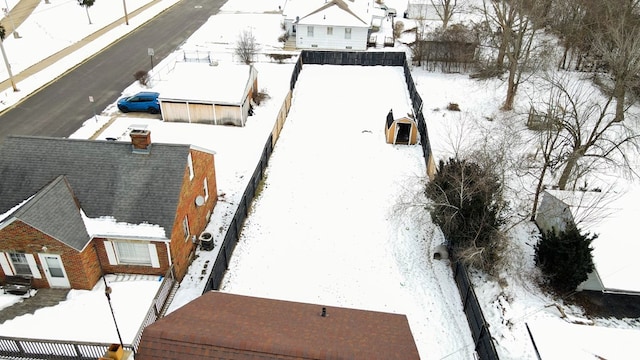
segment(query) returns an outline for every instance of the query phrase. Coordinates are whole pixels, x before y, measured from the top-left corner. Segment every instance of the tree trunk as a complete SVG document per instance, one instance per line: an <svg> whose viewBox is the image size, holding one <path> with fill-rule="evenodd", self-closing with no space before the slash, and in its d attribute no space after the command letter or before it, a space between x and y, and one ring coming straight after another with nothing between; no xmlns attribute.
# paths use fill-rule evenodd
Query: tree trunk
<svg viewBox="0 0 640 360"><path fill-rule="evenodd" d="M85 6L85 9L88 19L90 26L92 23L89 13L88 6Z"/></svg>
<svg viewBox="0 0 640 360"><path fill-rule="evenodd" d="M614 97L616 100L615 117L613 121L618 122L622 122L624 119L624 113L625 109L624 108L626 91L625 90L625 84L624 80L620 77L616 76L616 80L614 90Z"/></svg>
<svg viewBox="0 0 640 360"><path fill-rule="evenodd" d="M575 149L569 156L566 164L560 177L559 181L558 186L560 190L565 190L570 177L580 158L584 155L585 150L581 149Z"/></svg>
<svg viewBox="0 0 640 360"><path fill-rule="evenodd" d="M537 209L541 192L543 187L545 175L547 170L549 166L548 165L545 160L545 164L544 164L539 177L534 196L532 211L530 220L534 222Z"/></svg>
<svg viewBox="0 0 640 360"><path fill-rule="evenodd" d="M510 62L509 67L509 74L507 84L507 93L505 101L501 108L503 110L508 111L513 109L513 105L515 98L517 90L518 85L516 81L517 65L517 59L511 59L510 57L509 62Z"/></svg>

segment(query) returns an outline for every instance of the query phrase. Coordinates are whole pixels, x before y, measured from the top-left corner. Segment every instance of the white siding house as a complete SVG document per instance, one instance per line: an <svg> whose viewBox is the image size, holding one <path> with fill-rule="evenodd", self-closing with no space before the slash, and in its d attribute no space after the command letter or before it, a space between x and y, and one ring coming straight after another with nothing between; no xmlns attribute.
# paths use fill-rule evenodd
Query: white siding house
<svg viewBox="0 0 640 360"><path fill-rule="evenodd" d="M297 49L305 49L366 50L369 30L372 18L368 2L358 2L347 0L297 1L288 1L284 11L285 19L285 27L290 36L295 36Z"/></svg>
<svg viewBox="0 0 640 360"><path fill-rule="evenodd" d="M542 194L535 221L541 231L549 231L553 229L560 231L564 230L567 224L574 223L583 234L587 233L599 235L592 243L592 252L595 269L589 276L587 280L578 286L578 290L588 290L615 293L636 294L640 295L640 279L637 275L640 271L640 264L637 260L640 249L640 242L635 231L635 222L640 216L640 190L635 190L621 196L598 192L551 190L545 190Z"/></svg>

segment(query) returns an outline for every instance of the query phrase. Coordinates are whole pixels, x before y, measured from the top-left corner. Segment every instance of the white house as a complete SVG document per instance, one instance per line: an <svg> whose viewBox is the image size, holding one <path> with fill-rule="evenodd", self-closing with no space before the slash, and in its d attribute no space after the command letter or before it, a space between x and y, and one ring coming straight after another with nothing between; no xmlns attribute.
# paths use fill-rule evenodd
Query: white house
<svg viewBox="0 0 640 360"><path fill-rule="evenodd" d="M438 10L442 11L442 6L437 4L438 3L434 1L437 5L433 5L432 0L408 0L406 13L406 17L410 19L417 19L421 18L427 20L440 20L440 17L438 15Z"/></svg>
<svg viewBox="0 0 640 360"><path fill-rule="evenodd" d="M370 2L364 1L357 2L352 0L288 0L283 12L285 29L290 36L295 36L297 49L305 49L366 50L369 31L372 21L373 8Z"/></svg>
<svg viewBox="0 0 640 360"><path fill-rule="evenodd" d="M598 234L598 236L592 243L595 270L590 274L588 279L578 286L578 290L589 290L616 293L640 294L640 278L636 275L640 273L640 262L636 261L640 249L640 242L635 234L635 221L640 218L640 190L635 190L616 198L611 193L555 190L544 190L535 220L539 228L543 231L554 229L558 231L564 230L567 224L574 223L582 233Z"/></svg>
<svg viewBox="0 0 640 360"><path fill-rule="evenodd" d="M169 122L190 122L220 125L227 125L244 126L251 110L253 96L257 93L257 70L251 65L228 63L177 62L168 80L158 86L160 106L163 120Z"/></svg>

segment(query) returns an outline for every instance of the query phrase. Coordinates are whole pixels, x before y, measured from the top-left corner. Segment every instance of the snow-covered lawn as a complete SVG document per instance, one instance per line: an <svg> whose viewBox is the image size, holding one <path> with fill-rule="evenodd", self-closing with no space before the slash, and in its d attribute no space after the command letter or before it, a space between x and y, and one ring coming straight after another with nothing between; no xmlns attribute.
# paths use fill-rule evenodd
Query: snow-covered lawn
<svg viewBox="0 0 640 360"><path fill-rule="evenodd" d="M354 67L305 65L296 84L292 107L279 140L271 157L263 189L253 204L221 287L222 291L269 298L406 314L422 358L470 359L473 352L473 343L448 261L431 261L433 247L443 241L425 213L422 188L426 174L425 163L420 145L393 145L385 143L385 115L392 108L396 117L404 116L411 110L402 67Z"/></svg>
<svg viewBox="0 0 640 360"><path fill-rule="evenodd" d="M394 146L383 143L384 116L392 106L397 117L409 109L401 69L316 66L305 66L296 88L292 110L271 159L264 188L255 203L223 283L223 291L407 314L420 354L425 358L470 359L473 346L448 263L431 259L432 248L443 240L420 208L394 205L401 203L424 203L420 189L425 173L419 146ZM476 289L501 359L536 359L526 326L530 327L545 358L587 358L628 359L639 353L640 325L637 319L591 319L596 326L568 324L553 305L562 301L544 293L536 286L536 271L532 259L532 223L513 227L512 265L502 276L501 281L474 273ZM190 124L166 124L154 119L120 117L98 136L126 139L127 127L137 124L148 125L154 142L190 143L215 150L219 190L226 195L217 205L207 230L214 232L227 227L286 94L293 66L258 62L259 87L272 97L258 107L244 129ZM485 134L512 134L513 149L519 149L522 122L515 121L517 114L499 112L505 85L500 80L474 81L465 74L448 74L412 69L413 78L422 97L432 149L436 159L446 159L465 145L483 143ZM95 26L89 26L85 14L75 1L50 0L51 5L40 4L33 16L18 29L22 39L6 38L5 45L15 73L47 56L58 45L73 42L95 30L99 22L108 23L121 16L122 2L98 2L90 11ZM0 324L1 335L47 338L73 337L82 341L117 342L111 316L104 317L105 295L99 283L94 291L72 291L67 303ZM185 50L202 49L230 62L235 34L246 28L253 29L266 49L275 48L279 26L275 14L258 14L284 6L284 0L229 0L222 9L224 15L215 16L183 46ZM18 84L22 91L0 93L0 109L12 104L167 6L176 0L162 0L157 8L121 27L47 70ZM148 305L120 308L120 301L130 295L139 298L156 294L151 284L113 283L114 310L122 333L135 333L140 325L122 321L134 309L137 315L146 313ZM175 297L170 312L202 294L202 269L212 254L200 251ZM112 105L73 135L88 139L117 111ZM59 324L81 320L90 321L92 330L66 335ZM543 94L523 85L518 106L526 111L528 98ZM511 196L527 194L531 179L510 179L522 186ZM401 15L407 5L402 0L385 1ZM20 298L0 294L0 306L8 306ZM459 103L462 112L450 112L444 110L449 102ZM147 0L126 0L130 12ZM581 310L569 307L564 310L574 317L582 316ZM134 84L123 92L137 91L140 85ZM60 28L73 23L73 33ZM103 314L91 319L89 313Z"/></svg>

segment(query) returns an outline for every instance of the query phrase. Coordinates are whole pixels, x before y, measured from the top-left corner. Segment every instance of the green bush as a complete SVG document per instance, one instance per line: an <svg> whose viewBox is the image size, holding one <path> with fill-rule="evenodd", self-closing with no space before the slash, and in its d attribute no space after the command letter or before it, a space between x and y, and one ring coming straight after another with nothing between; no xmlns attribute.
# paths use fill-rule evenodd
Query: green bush
<svg viewBox="0 0 640 360"><path fill-rule="evenodd" d="M577 286L588 278L588 274L594 270L591 244L597 237L597 235L589 236L589 234L582 235L577 227L573 226L562 232L550 231L543 233L541 238L535 246L535 263L541 270L551 287L562 294L576 290Z"/></svg>

